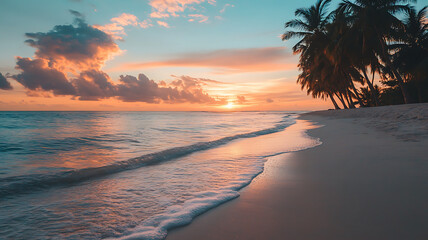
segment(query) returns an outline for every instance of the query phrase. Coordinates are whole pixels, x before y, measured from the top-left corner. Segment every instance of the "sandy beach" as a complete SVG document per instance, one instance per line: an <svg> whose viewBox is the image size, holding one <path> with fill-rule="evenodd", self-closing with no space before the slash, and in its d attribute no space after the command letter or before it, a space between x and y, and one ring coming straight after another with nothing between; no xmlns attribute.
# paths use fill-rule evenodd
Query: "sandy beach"
<svg viewBox="0 0 428 240"><path fill-rule="evenodd" d="M428 129L428 104L409 105L347 110L314 112L302 115L295 126L309 128L308 135L321 139L322 145L298 152L288 153L273 157L266 163L264 172L254 179L252 183L241 191L241 196L196 218L190 225L173 230L167 236L167 240L186 239L375 239L428 239Z"/></svg>

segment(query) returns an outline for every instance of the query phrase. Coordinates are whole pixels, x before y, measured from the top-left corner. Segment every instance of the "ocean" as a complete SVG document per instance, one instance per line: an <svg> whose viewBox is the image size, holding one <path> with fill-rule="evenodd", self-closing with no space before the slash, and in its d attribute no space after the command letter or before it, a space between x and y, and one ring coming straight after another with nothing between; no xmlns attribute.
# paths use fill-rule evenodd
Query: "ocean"
<svg viewBox="0 0 428 240"><path fill-rule="evenodd" d="M284 138L284 129L296 123L297 112L229 112L225 113L205 112L0 112L0 235L2 239L164 239L169 229L190 223L192 219L206 211L239 196L239 190L249 184L263 169L264 163L272 156L313 147L320 144L319 140L310 138L303 133L294 139Z"/></svg>

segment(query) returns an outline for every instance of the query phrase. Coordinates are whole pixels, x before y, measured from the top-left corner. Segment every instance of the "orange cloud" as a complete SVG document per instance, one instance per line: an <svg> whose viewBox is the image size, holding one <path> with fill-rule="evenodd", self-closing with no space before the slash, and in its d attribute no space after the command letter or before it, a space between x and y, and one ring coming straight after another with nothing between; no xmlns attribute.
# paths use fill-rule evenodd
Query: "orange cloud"
<svg viewBox="0 0 428 240"><path fill-rule="evenodd" d="M90 69L100 69L108 59L121 52L121 50L111 37L104 32L89 25L79 18L75 18L76 26L70 25L56 25L53 30L46 33L39 32L37 33L27 33L25 34L29 39L25 41L29 46L36 48L35 58L39 59L43 59L48 62L50 68L53 68L59 71L65 71L73 73Z"/></svg>
<svg viewBox="0 0 428 240"><path fill-rule="evenodd" d="M146 62L128 63L123 64L118 67L111 69L111 71L134 70L163 67L202 67L215 69L217 74L228 74L250 72L265 72L287 70L297 69L297 64L292 54L287 51L285 47L270 47L266 48L232 49L214 51L201 53L194 53L184 54L176 58L159 61Z"/></svg>

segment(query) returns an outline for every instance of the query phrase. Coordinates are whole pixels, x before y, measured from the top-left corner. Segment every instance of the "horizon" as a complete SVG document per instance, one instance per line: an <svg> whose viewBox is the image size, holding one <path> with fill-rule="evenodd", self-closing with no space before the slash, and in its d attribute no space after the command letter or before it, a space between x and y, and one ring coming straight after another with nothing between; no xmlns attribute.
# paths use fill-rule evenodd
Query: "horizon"
<svg viewBox="0 0 428 240"><path fill-rule="evenodd" d="M314 100L296 83L298 57L291 52L292 42L282 42L280 36L284 31L284 23L292 17L296 8L309 6L313 2L308 0L295 3L286 3L273 0L267 2L226 0L209 1L177 0L176 5L156 0L136 2L104 2L84 0L80 1L71 0L58 2L4 1L0 14L0 28L4 33L0 63L0 71L14 89L0 91L0 111L189 111L275 111L318 110L331 108L325 100ZM125 93L101 95L95 89L87 89L87 94L67 92L63 89L54 89L47 87L38 79L31 79L21 84L11 77L25 72L23 67L30 62L18 63L19 58L23 60L30 58L33 64L38 59L54 59L60 72L64 73L66 81L75 83L76 79L95 80L78 74L88 70L87 65L93 70L108 74L107 80L114 86L118 86L121 75L137 76L143 74L157 85L155 92L172 86L183 92L176 98L169 96L162 99L161 93L147 92L156 96L131 98ZM78 32L80 20L90 27L102 31L112 38L112 42L101 42L102 50L74 61L71 53L62 55L53 53L53 45L42 45L56 25L73 25ZM38 86L31 85L30 81L39 81ZM73 69L64 69L74 63ZM164 16L155 16L160 12Z"/></svg>

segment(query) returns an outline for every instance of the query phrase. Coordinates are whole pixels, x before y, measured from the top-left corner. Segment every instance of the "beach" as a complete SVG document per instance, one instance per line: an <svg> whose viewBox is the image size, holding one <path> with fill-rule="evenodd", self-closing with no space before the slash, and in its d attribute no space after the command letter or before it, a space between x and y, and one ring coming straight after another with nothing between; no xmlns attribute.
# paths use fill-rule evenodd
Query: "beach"
<svg viewBox="0 0 428 240"><path fill-rule="evenodd" d="M323 144L316 147L297 152L287 153L272 157L266 162L264 171L245 188L240 191L240 197L226 203L198 217L188 226L172 230L168 233L167 240L188 239L416 239L428 239L428 162L427 151L428 104L406 105L335 111L314 112L301 115L294 127L306 128L309 136L319 138Z"/></svg>

